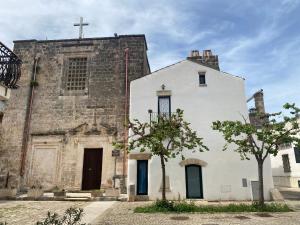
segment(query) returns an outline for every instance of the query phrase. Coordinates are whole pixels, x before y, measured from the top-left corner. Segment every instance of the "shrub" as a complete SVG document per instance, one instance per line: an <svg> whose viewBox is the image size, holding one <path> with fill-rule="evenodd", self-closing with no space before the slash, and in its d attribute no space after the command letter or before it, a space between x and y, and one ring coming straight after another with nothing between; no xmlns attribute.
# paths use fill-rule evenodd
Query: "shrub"
<svg viewBox="0 0 300 225"><path fill-rule="evenodd" d="M280 204L274 203L266 204L262 206L256 202L249 204L239 204L217 205L202 205L198 206L193 202L189 203L185 201L176 202L172 201L160 201L162 200L154 202L153 204L147 206L135 208L135 212L140 213L152 213L161 212L165 213L170 212L183 213L190 212L209 213L232 212L286 212L293 211L285 204Z"/></svg>
<svg viewBox="0 0 300 225"><path fill-rule="evenodd" d="M42 221L37 222L36 225L86 225L79 222L81 221L83 214L83 209L79 208L70 208L66 210L64 215L61 217L56 213L54 213L48 212L47 217Z"/></svg>

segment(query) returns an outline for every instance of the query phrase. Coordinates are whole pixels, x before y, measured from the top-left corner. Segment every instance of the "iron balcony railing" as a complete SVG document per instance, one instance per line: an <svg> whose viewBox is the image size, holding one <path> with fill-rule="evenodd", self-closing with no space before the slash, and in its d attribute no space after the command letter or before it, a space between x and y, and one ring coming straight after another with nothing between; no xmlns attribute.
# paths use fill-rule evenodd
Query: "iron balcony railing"
<svg viewBox="0 0 300 225"><path fill-rule="evenodd" d="M172 115L176 113L172 112L153 112L152 110L148 110L149 116L150 123L151 122L155 121L158 122L160 118L162 118L169 119L171 116Z"/></svg>
<svg viewBox="0 0 300 225"><path fill-rule="evenodd" d="M0 83L4 84L6 87L13 88L17 88L17 82L19 79L21 75L21 66L22 62L18 57L18 56L14 54L11 50L2 43L0 41Z"/></svg>

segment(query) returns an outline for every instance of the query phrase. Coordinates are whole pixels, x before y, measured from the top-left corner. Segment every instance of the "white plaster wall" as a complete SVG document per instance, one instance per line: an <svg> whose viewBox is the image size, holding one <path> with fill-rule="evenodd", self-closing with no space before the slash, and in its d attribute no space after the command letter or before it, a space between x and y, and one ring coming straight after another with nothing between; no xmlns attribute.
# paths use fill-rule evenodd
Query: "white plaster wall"
<svg viewBox="0 0 300 225"><path fill-rule="evenodd" d="M203 191L204 199L211 200L247 200L252 198L250 183L251 180L258 180L257 171L257 165L255 160L245 161L241 161L238 154L230 150L223 152L224 139L219 133L211 129L212 122L218 120L242 120L242 116L248 117L243 79L211 69L206 67L186 60L156 72L151 75L141 78L131 82L130 117L132 119L136 118L142 121L149 121L148 108L157 113L157 98L156 91L161 90L162 83L166 86L165 90L171 90L172 94L171 99L171 109L173 113L178 108L183 109L185 120L191 123L191 127L196 130L199 136L204 138L205 144L209 147L210 151L201 153L193 153L186 151L185 158L198 158L208 163L208 166L202 168L203 185ZM171 193L168 193L168 198L172 199L180 197L184 199L186 195L185 178L185 168L179 166L180 158L169 161L166 166L166 173L170 178L170 183ZM151 199L159 198L161 194L159 190L161 183L161 176L160 163L157 157L153 157L149 162L149 175L148 194ZM265 163L264 169L265 181L265 197L269 200L269 191L273 186L270 159L268 158ZM128 167L128 185L136 183L136 160L129 160ZM198 72L206 71L206 79L207 87L199 86ZM248 183L248 187L242 187L242 178L247 178Z"/></svg>

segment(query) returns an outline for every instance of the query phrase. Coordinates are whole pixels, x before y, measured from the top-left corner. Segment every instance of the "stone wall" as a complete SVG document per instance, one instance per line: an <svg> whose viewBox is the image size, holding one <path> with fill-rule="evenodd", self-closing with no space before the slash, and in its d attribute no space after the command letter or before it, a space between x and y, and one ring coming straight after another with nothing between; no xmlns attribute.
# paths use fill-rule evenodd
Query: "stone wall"
<svg viewBox="0 0 300 225"><path fill-rule="evenodd" d="M1 148L0 160L8 159L10 172L13 176L12 182L19 186L19 176L23 136L26 117L28 113L29 98L31 89L30 85L33 74L34 59L39 58L37 69L36 80L39 86L35 87L30 125L28 146L26 156L25 176L21 181L24 186L30 185L34 164L35 150L34 143L37 141L47 149L47 146L57 146L57 165L51 165L57 167L54 184L64 187L73 187L80 188L80 172L78 168L82 166L79 161L84 145L88 141L94 147L108 146L102 151L111 151L105 155L111 155L112 141L123 139L124 133L125 74L125 48L129 48L129 82L150 72L146 54L147 48L144 35L129 35L109 38L101 38L65 40L41 41L32 40L15 42L14 51L23 60L21 79L19 83L19 89L13 91L3 119L4 135L4 143ZM87 89L81 93L65 90L66 60L70 57L77 57L80 56L88 57L88 82ZM112 168L113 159L109 156L106 160L111 163L102 164L107 167L102 169L106 179L110 178ZM122 159L118 158L117 174L122 175Z"/></svg>

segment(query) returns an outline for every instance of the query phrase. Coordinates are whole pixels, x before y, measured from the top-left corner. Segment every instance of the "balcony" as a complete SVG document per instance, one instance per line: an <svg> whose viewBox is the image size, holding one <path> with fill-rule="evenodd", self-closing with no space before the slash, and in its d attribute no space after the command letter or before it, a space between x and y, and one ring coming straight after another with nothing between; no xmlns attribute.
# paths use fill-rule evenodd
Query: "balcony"
<svg viewBox="0 0 300 225"><path fill-rule="evenodd" d="M150 122L154 122L152 121L158 122L160 118L167 119L169 119L171 116L172 115L176 114L173 112L153 112L152 110L148 110L149 116L149 118Z"/></svg>

